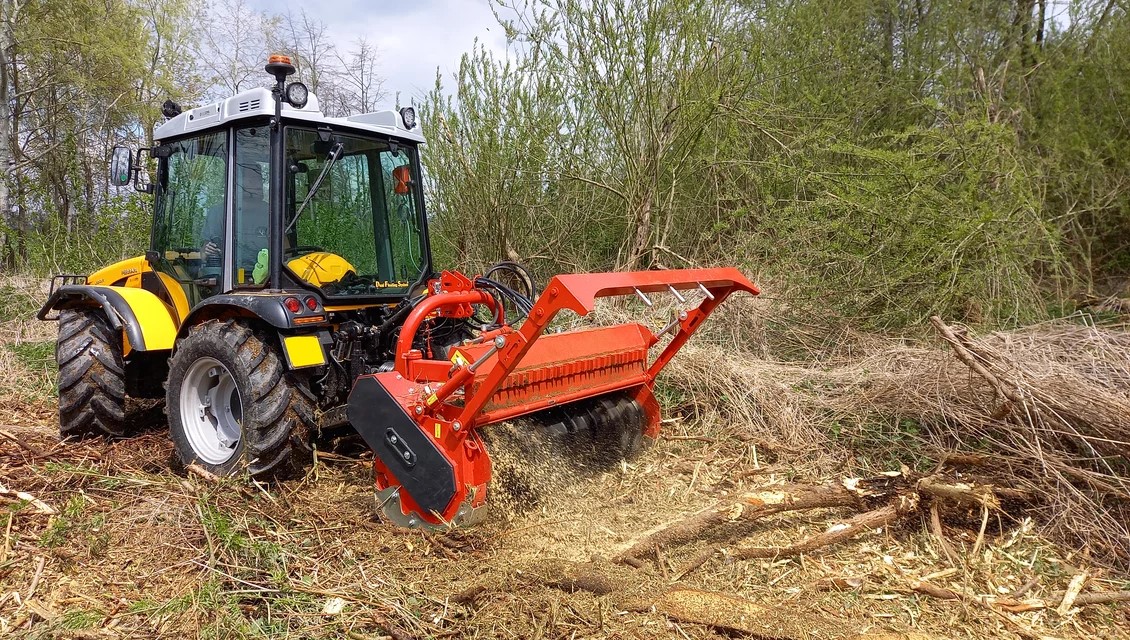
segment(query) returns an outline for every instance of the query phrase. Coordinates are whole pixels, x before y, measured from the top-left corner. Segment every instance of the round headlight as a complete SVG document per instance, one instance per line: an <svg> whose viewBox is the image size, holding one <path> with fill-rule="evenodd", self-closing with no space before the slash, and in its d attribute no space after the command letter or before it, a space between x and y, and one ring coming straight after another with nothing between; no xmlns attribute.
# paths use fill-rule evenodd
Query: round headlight
<svg viewBox="0 0 1130 640"><path fill-rule="evenodd" d="M400 111L404 125L406 129L413 129L416 125L416 114L413 107L403 107Z"/></svg>
<svg viewBox="0 0 1130 640"><path fill-rule="evenodd" d="M285 90L285 97L288 103L298 109L303 108L307 103L309 95L308 89L302 82L295 82L288 84Z"/></svg>

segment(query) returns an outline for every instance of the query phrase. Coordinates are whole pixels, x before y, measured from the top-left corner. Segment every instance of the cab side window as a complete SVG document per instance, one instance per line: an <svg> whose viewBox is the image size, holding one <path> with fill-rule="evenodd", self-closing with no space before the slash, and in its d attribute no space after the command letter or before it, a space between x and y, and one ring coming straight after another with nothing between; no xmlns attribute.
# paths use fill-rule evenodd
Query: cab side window
<svg viewBox="0 0 1130 640"><path fill-rule="evenodd" d="M269 184L270 176L269 153L270 148L269 129L265 126L240 129L235 132L235 170L233 180L233 253L234 280L235 286L265 285L268 274L268 255L270 228L269 219Z"/></svg>
<svg viewBox="0 0 1130 640"><path fill-rule="evenodd" d="M185 290L190 305L219 291L223 261L227 175L227 132L216 132L168 144L172 151L162 165L157 192L156 224L153 239L153 249L158 253L159 269L176 279Z"/></svg>

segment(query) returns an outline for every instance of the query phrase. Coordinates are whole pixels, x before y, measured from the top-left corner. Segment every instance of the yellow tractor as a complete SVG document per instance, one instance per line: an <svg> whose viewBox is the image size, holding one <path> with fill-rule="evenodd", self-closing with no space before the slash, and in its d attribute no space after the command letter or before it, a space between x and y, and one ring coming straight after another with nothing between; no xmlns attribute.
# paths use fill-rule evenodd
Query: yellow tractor
<svg viewBox="0 0 1130 640"><path fill-rule="evenodd" d="M503 262L474 277L433 268L420 175L420 136L413 108L328 118L303 84L286 80L295 69L285 56L273 56L265 68L276 82L185 112L169 101L152 149L114 149L110 182L154 194L154 215L149 251L89 275L57 275L39 318L58 321L59 407L61 437L124 436L130 431L126 397L165 398L171 438L180 459L221 475L280 476L302 469L318 437L334 429L354 428L374 451L375 478L384 514L404 526L440 526L471 522L485 502L491 461L478 429L513 417L533 415L531 423L592 451L626 457L658 432L659 410L652 391L656 375L714 308L733 291L758 292L735 268L555 276L539 293L526 269ZM652 305L650 295L670 295L687 306L656 334L639 323L543 335L560 310L586 315L600 297L626 295ZM152 184L139 180L143 152L157 162Z"/></svg>

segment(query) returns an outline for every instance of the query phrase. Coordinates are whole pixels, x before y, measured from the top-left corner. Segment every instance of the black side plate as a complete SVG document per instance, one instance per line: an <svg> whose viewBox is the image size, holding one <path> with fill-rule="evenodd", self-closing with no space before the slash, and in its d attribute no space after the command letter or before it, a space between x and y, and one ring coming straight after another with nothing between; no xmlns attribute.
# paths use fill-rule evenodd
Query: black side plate
<svg viewBox="0 0 1130 640"><path fill-rule="evenodd" d="M353 426L400 483L404 491L426 511L442 513L450 503L456 492L454 468L432 440L418 426L374 376L361 376L357 381L348 399L348 419Z"/></svg>

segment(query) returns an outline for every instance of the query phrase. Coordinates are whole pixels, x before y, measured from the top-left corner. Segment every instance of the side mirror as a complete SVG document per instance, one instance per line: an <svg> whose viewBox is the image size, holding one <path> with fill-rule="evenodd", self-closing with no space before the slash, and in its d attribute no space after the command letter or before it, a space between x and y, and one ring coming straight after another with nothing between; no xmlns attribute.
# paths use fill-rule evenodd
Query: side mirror
<svg viewBox="0 0 1130 640"><path fill-rule="evenodd" d="M394 194L401 195L409 194L412 180L410 169L408 165L402 165L392 169L392 176L394 180Z"/></svg>
<svg viewBox="0 0 1130 640"><path fill-rule="evenodd" d="M128 148L118 146L113 149L110 170L110 181L112 186L119 187L129 185L134 171L132 154Z"/></svg>

